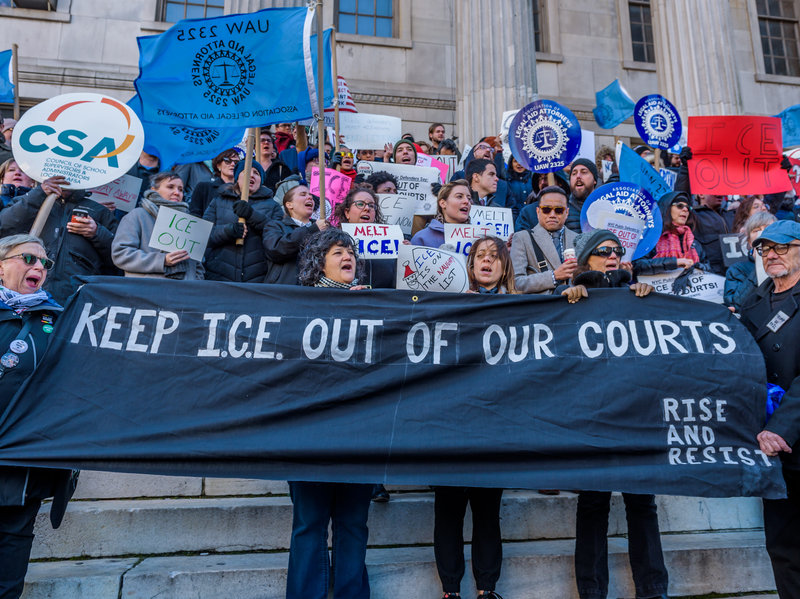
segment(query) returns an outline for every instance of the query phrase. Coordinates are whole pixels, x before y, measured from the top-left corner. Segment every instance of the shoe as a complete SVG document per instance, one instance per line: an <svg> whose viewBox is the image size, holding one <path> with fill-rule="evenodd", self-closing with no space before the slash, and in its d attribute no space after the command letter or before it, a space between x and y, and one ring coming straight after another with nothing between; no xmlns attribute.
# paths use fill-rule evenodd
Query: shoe
<svg viewBox="0 0 800 599"><path fill-rule="evenodd" d="M493 591L486 591L486 592L478 594L477 597L479 599L503 599L500 595Z"/></svg>
<svg viewBox="0 0 800 599"><path fill-rule="evenodd" d="M372 501L378 503L385 503L390 500L390 496L383 484L377 484L374 488L372 496Z"/></svg>

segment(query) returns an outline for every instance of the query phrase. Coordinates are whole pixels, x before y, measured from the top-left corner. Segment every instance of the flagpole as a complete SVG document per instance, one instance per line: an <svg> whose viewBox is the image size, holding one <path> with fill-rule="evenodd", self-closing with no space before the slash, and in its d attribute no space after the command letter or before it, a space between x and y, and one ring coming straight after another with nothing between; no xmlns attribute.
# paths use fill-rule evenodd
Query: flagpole
<svg viewBox="0 0 800 599"><path fill-rule="evenodd" d="M20 118L20 89L19 80L18 57L18 46L15 42L12 46L12 73L14 88L13 117L17 122Z"/></svg>
<svg viewBox="0 0 800 599"><path fill-rule="evenodd" d="M324 145L326 135L324 117L324 52L322 19L323 15L323 0L317 0L316 5L317 43L317 88L318 110L317 120L318 130L319 169L320 173L319 179L320 219L325 220L326 216L325 191L325 162Z"/></svg>
<svg viewBox="0 0 800 599"><path fill-rule="evenodd" d="M240 190L241 196L241 200L246 202L249 201L249 196L250 192L249 187L249 182L252 171L252 165L255 140L256 128L248 128L248 133L246 147L245 165L244 166L243 172L246 173L245 180L246 182L244 188ZM237 238L234 245L241 246L244 244L244 238ZM242 224L246 222L244 218L239 217L238 222ZM234 182L235 184L239 182Z"/></svg>
<svg viewBox="0 0 800 599"><path fill-rule="evenodd" d="M656 148L654 152L654 167L657 172L660 168L661 159L661 150L660 148Z"/></svg>
<svg viewBox="0 0 800 599"><path fill-rule="evenodd" d="M335 133L335 145L337 149L340 144L340 127L338 81L337 58L336 31L334 27L331 34L332 54L332 77L334 88L334 101Z"/></svg>

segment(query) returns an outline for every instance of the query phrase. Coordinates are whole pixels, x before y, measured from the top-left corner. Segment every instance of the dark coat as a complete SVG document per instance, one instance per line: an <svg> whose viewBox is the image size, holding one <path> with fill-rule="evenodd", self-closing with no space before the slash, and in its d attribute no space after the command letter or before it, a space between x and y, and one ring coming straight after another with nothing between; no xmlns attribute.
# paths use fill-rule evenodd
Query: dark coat
<svg viewBox="0 0 800 599"><path fill-rule="evenodd" d="M718 239L720 235L733 232L732 228L734 215L734 211L719 212L705 206L698 206L694 211L696 222L693 231L696 239L703 248L707 257L712 272L724 276L725 270L721 246Z"/></svg>
<svg viewBox="0 0 800 599"><path fill-rule="evenodd" d="M580 217L583 205L588 196L583 201L579 201L571 194L570 194L568 203L569 211L565 226L571 230L578 234L582 233L580 221Z"/></svg>
<svg viewBox="0 0 800 599"><path fill-rule="evenodd" d="M57 199L47 220L41 235L48 257L55 261L55 266L48 275L44 288L60 303L64 303L80 284L76 277L109 274L119 274L111 259L111 246L118 223L111 211L87 197L85 192L78 190L73 192L66 198ZM19 198L16 203L0 212L0 237L23 233L28 233L46 196L38 185L27 194ZM90 239L80 235L67 232L66 225L71 219L72 210L77 207L85 208L97 224L96 235Z"/></svg>
<svg viewBox="0 0 800 599"><path fill-rule="evenodd" d="M265 228L262 237L263 249L268 259L268 271L263 282L268 283L298 285L298 258L301 248L308 237L320 231L315 222L308 226L300 227L290 216L286 215L280 220L270 221Z"/></svg>
<svg viewBox="0 0 800 599"><path fill-rule="evenodd" d="M515 232L533 229L538 223L537 209L540 202L535 201L530 204L523 206L520 210L515 222Z"/></svg>
<svg viewBox="0 0 800 599"><path fill-rule="evenodd" d="M160 171L160 166L151 168L145 167L137 161L129 170L126 174L136 177L141 179L141 183L138 198L142 198L144 194L151 186L150 181L150 177Z"/></svg>
<svg viewBox="0 0 800 599"><path fill-rule="evenodd" d="M364 285L369 285L373 288L380 289L394 289L396 285L396 260L378 259L367 259L363 261L363 276L359 277L358 283Z"/></svg>
<svg viewBox="0 0 800 599"><path fill-rule="evenodd" d="M274 193L278 184L287 177L293 174L293 171L284 163L280 159L276 158L271 163L268 169L265 170L264 180L262 184Z"/></svg>
<svg viewBox="0 0 800 599"><path fill-rule="evenodd" d="M510 166L507 170L507 188L506 206L512 209L513 215L516 220L533 188L533 173L526 171L521 174L517 174Z"/></svg>
<svg viewBox="0 0 800 599"><path fill-rule="evenodd" d="M770 307L770 297L774 289L774 282L769 278L746 298L741 310L741 321L753 335L762 352L766 364L767 382L779 385L786 391L780 405L764 428L779 435L794 449L792 454L780 453L785 468L800 470L800 398L800 345L796 342L800 336L800 284L795 285L786 300L774 310ZM773 333L767 325L778 312L782 311L789 319Z"/></svg>
<svg viewBox="0 0 800 599"><path fill-rule="evenodd" d="M12 184L2 184L0 187L0 202L2 202L0 209L7 207L15 203L18 198L28 193L31 189L31 188L20 186L16 186Z"/></svg>
<svg viewBox="0 0 800 599"><path fill-rule="evenodd" d="M734 307L739 312L745 298L758 287L755 265L751 259L732 264L727 271L723 299L725 305Z"/></svg>
<svg viewBox="0 0 800 599"><path fill-rule="evenodd" d="M0 378L0 414L4 413L20 387L34 371L48 344L53 323L63 308L51 301L47 301L18 315L4 303L0 302L0 354L10 353L10 343L17 338L25 323L30 321L32 325L29 332L23 339L28 345L28 350L18 354L19 362L14 368L7 369ZM39 500L55 496L50 515L54 528L60 525L68 501L74 491L76 479L70 470L0 466L0 506L21 506L31 500ZM20 401L26 401L21 396Z"/></svg>
<svg viewBox="0 0 800 599"><path fill-rule="evenodd" d="M202 218L213 199L219 195L220 187L225 183L218 177L213 177L211 180L198 183L194 190L189 203L189 212L193 215Z"/></svg>
<svg viewBox="0 0 800 599"><path fill-rule="evenodd" d="M214 223L210 236L206 256L206 280L213 280L250 283L262 283L267 272L268 263L262 247L261 236L264 228L247 223L248 231L243 245L236 245L236 239L227 229L227 225L238 223L238 217L233 211L233 204L242 198L229 184L220 188L220 195L213 200L205 212L203 218ZM262 186L255 193L251 194L249 200L254 211L269 221L280 218L281 209L272 198L272 192Z"/></svg>

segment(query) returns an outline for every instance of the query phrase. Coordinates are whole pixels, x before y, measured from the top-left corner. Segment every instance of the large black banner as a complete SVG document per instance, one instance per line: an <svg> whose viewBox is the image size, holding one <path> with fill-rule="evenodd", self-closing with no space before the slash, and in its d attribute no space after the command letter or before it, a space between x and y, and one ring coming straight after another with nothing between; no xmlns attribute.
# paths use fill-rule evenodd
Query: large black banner
<svg viewBox="0 0 800 599"><path fill-rule="evenodd" d="M763 359L750 335L728 311L714 304L657 295L637 299L629 290L590 290L590 298L572 306L560 297L429 294L393 290L356 292L294 287L98 277L85 285L69 304L37 373L0 418L0 463L162 474L533 488L591 489L703 496L781 496L784 492L779 461L759 453L755 438L764 421L765 377Z"/></svg>

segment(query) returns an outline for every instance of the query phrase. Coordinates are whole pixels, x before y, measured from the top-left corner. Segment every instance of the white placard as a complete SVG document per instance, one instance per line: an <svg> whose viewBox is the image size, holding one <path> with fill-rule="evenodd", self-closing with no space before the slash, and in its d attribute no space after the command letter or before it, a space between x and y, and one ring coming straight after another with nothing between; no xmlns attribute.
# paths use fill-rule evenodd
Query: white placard
<svg viewBox="0 0 800 599"><path fill-rule="evenodd" d="M613 167L614 161L603 160L601 163L602 169L602 176L603 182L608 182L613 173Z"/></svg>
<svg viewBox="0 0 800 599"><path fill-rule="evenodd" d="M187 213L172 209L161 205L149 243L150 247L162 250L168 253L183 250L189 252L189 257L200 262L203 258L204 254L213 225L213 223Z"/></svg>
<svg viewBox="0 0 800 599"><path fill-rule="evenodd" d="M91 189L91 199L99 203L105 203L114 202L115 208L125 212L129 212L136 207L139 193L141 189L141 178L126 174L121 177L103 185Z"/></svg>
<svg viewBox="0 0 800 599"><path fill-rule="evenodd" d="M394 144L402 135L402 122L400 118L382 115L363 113L340 112L339 116L340 122L340 133L344 138L344 144L350 149L371 149L375 150L382 149L386 143Z"/></svg>
<svg viewBox="0 0 800 599"><path fill-rule="evenodd" d="M507 165L511 156L511 151L508 139L508 134L511 123L520 109L512 110L503 112L501 119L500 136L500 140L502 144L504 161Z"/></svg>
<svg viewBox="0 0 800 599"><path fill-rule="evenodd" d="M473 205L470 210L470 223L476 225L484 225L494 227L494 232L488 234L501 238L507 241L514 231L513 211L509 208Z"/></svg>
<svg viewBox="0 0 800 599"><path fill-rule="evenodd" d="M454 174L457 170L458 160L458 156L454 154L452 155L435 155L431 157L445 164L448 168L448 172L446 182L448 182L452 180Z"/></svg>
<svg viewBox="0 0 800 599"><path fill-rule="evenodd" d="M724 291L725 277L695 270L690 276L690 286L681 296L722 304ZM638 281L652 285L658 293L673 295L672 286L676 278L682 273L684 269L677 269L666 273L649 276L638 276Z"/></svg>
<svg viewBox="0 0 800 599"><path fill-rule="evenodd" d="M593 164L595 161L595 156L596 152L595 147L595 132L581 129L581 143L577 158L584 158L591 161Z"/></svg>
<svg viewBox="0 0 800 599"><path fill-rule="evenodd" d="M615 234L619 239L622 245L626 250L626 255L621 259L628 262L632 261L646 224L644 220L639 218L623 214L604 212L599 213L598 220L598 228L608 230Z"/></svg>
<svg viewBox="0 0 800 599"><path fill-rule="evenodd" d="M769 276L766 272L763 263L762 257L755 253L754 258L755 269L757 280L759 287Z"/></svg>
<svg viewBox="0 0 800 599"><path fill-rule="evenodd" d="M382 215L386 224L395 225L399 225L404 235L411 235L414 215L417 207L417 199L408 197L398 194L378 194L379 201Z"/></svg>
<svg viewBox="0 0 800 599"><path fill-rule="evenodd" d="M404 239L402 229L397 225L375 224L363 224L341 223L341 229L355 239L357 243L359 256L366 259L395 259L398 254L398 250Z"/></svg>
<svg viewBox="0 0 800 599"><path fill-rule="evenodd" d="M418 291L450 292L459 293L466 291L469 287L465 260L461 255L449 251L421 246L400 245L397 260L397 268L396 289L406 289Z"/></svg>
<svg viewBox="0 0 800 599"><path fill-rule="evenodd" d="M395 176L398 181L397 191L401 195L414 198L417 202L416 214L431 215L436 214L436 198L431 191L431 184L440 182L440 171L434 167L424 167L413 165L391 163L359 161L357 165L357 172L367 177L374 172L384 171Z"/></svg>
<svg viewBox="0 0 800 599"><path fill-rule="evenodd" d="M494 226L490 224L488 225L460 224L444 223L444 243L447 244L457 252L465 257L468 255L474 241L483 237L494 235Z"/></svg>

